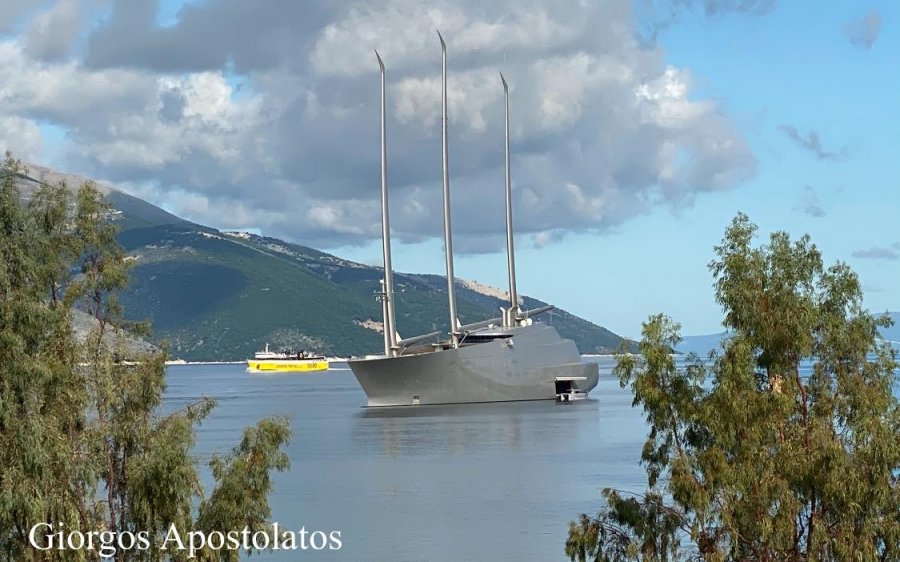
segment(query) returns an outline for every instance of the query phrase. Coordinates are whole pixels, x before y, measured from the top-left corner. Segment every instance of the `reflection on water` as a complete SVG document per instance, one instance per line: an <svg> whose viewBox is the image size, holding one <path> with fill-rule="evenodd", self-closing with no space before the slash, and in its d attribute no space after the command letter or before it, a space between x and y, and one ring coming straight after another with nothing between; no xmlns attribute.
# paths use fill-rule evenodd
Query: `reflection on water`
<svg viewBox="0 0 900 562"><path fill-rule="evenodd" d="M486 404L439 405L419 407L366 408L356 415L353 436L355 445L376 452L382 452L390 456L427 453L433 451L452 454L479 449L505 449L518 452L532 444L538 444L544 449L562 447L572 438L575 424L585 417L584 409L593 410L587 417L594 420L598 403L594 399L576 403L561 404L551 401L539 401Z"/></svg>
<svg viewBox="0 0 900 562"><path fill-rule="evenodd" d="M596 512L602 486L641 490L645 479L637 463L646 430L639 411L630 408L631 398L608 373L612 361L606 360L592 400L565 405L549 401L367 409L365 396L345 366L320 374L249 375L241 365L170 366L165 408L175 409L206 394L216 399L219 405L199 429L196 454L202 459L236 445L242 429L267 415L288 416L295 434L287 449L292 469L276 476L272 500L273 518L286 527L342 531L344 548L340 552L268 553L261 560L563 560L562 549L568 522L582 512Z"/></svg>

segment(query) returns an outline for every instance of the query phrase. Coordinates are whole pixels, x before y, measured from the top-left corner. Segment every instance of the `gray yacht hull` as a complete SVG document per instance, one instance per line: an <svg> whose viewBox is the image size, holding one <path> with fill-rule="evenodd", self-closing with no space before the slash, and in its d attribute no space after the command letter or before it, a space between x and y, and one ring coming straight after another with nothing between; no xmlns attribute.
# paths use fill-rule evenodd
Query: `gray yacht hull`
<svg viewBox="0 0 900 562"><path fill-rule="evenodd" d="M593 390L598 380L598 368L596 364L582 362L574 342L561 338L554 327L540 323L527 326L474 332L469 336L473 339L487 335L497 339L469 345L464 344L457 348L393 357L382 356L350 361L349 366L368 397L368 406L395 406L553 399L557 398L556 381L560 378L572 380L572 386L585 391Z"/></svg>

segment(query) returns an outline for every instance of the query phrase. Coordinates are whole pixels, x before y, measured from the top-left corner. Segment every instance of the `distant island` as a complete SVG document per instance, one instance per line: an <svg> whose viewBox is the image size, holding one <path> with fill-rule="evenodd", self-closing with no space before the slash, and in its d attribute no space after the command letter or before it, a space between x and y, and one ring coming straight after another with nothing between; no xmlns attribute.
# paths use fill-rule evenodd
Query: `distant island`
<svg viewBox="0 0 900 562"><path fill-rule="evenodd" d="M724 332L713 334L684 336L682 341L675 349L676 352L686 354L693 352L704 357L711 349L719 349L721 340L728 335ZM900 312L886 312L892 319L894 323L893 327L879 329L880 336L881 340L891 343L896 350L900 351ZM875 310L871 312L876 315L880 315L883 312Z"/></svg>

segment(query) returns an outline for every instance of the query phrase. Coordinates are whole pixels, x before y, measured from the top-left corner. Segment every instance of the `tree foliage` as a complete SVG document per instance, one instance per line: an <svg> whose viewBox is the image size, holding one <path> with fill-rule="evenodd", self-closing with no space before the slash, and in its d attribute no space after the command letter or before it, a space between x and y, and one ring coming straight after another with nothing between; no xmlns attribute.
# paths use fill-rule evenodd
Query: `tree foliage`
<svg viewBox="0 0 900 562"><path fill-rule="evenodd" d="M752 247L756 228L742 213L730 224L711 264L717 302L723 307L729 338L705 360L693 355L681 369L671 352L680 341L679 325L661 314L644 323L639 356L620 354L615 371L623 386L631 384L635 405L643 407L650 430L640 458L647 471L649 489L642 497L604 489L607 506L595 517L584 516L571 524L565 551L571 560L899 560L900 552L900 406L892 391L898 366L893 349L877 339L877 328L891 324L887 316L872 316L863 307L859 279L845 263L827 266L807 235L793 242L785 232L775 232L764 246Z"/></svg>
<svg viewBox="0 0 900 562"><path fill-rule="evenodd" d="M163 417L158 411L165 386L164 350L135 355L126 344L128 334L141 333L146 327L125 321L117 297L127 284L129 260L117 242L112 210L94 184L81 185L74 197L66 185L41 185L25 204L17 186L22 166L8 153L0 171L0 438L0 556L8 560L100 559L97 550L35 550L29 546L28 533L33 524L47 523L66 531L147 531L154 540L150 549L117 549L114 560L184 559L186 552L157 550L155 540L174 524L181 533L215 526L216 531L268 530L270 471L287 469L288 461L281 449L291 436L285 420L267 419L246 430L243 440L230 454L211 462L216 486L205 498L191 453L196 427L214 406L207 398ZM91 315L94 328L82 342L74 337L71 318L77 307ZM200 551L199 559L219 559L219 553Z"/></svg>

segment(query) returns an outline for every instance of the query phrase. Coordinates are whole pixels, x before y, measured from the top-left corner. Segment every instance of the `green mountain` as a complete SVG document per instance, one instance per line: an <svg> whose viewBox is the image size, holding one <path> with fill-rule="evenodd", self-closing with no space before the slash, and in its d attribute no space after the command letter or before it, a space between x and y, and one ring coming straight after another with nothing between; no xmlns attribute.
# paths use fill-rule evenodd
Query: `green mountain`
<svg viewBox="0 0 900 562"><path fill-rule="evenodd" d="M384 347L380 329L381 305L375 298L383 270L346 260L311 248L271 238L244 233L225 232L186 221L140 199L101 184L101 189L117 211L115 219L121 226L119 241L136 261L131 273L131 285L122 300L129 317L151 320L155 341L168 341L171 356L192 360L241 360L266 344L342 356L377 352ZM397 323L402 336L411 336L438 330L446 331L446 281L442 276L395 273ZM552 322L563 336L574 340L582 353L612 352L622 340L618 335L561 309L543 315L543 321ZM497 316L501 293L470 282L458 281L458 311L462 324ZM39 182L66 181L73 189L85 180L31 165L21 184L26 195ZM525 297L526 309L544 305L542 301Z"/></svg>

